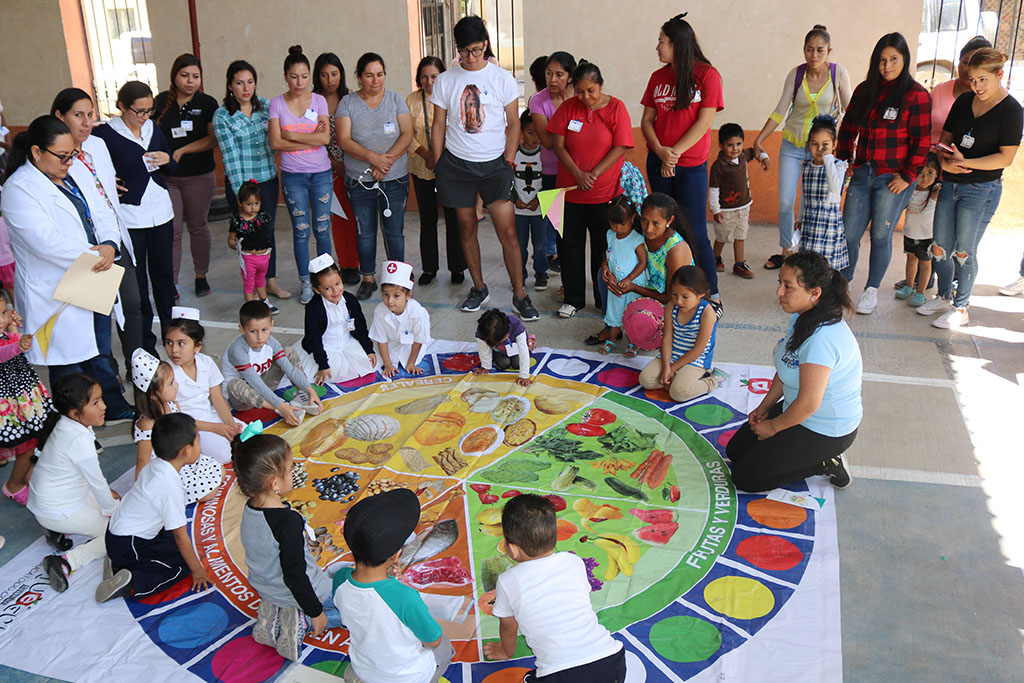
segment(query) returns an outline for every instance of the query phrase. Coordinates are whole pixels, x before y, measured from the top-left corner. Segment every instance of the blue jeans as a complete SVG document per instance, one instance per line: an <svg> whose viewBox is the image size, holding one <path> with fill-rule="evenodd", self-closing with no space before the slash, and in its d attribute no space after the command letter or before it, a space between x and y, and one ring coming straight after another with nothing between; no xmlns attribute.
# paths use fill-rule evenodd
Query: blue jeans
<svg viewBox="0 0 1024 683"><path fill-rule="evenodd" d="M394 180L361 182L345 177L345 186L357 226L357 246L360 274L372 275L376 272L377 229L379 216L383 233L385 252L388 260L404 261L404 217L409 188L409 177L405 176ZM384 209L390 209L390 216L383 216ZM373 185L379 185L379 191Z"/></svg>
<svg viewBox="0 0 1024 683"><path fill-rule="evenodd" d="M778 220L780 241L779 246L784 249L791 249L795 246L793 240L795 213L795 203L798 185L801 175L803 160L810 158L806 148L798 148L787 140L783 140L780 146L778 168Z"/></svg>
<svg viewBox="0 0 1024 683"><path fill-rule="evenodd" d="M526 268L528 260L528 248L532 236L534 252L534 271L536 276L548 276L548 222L542 215L525 215L515 214L517 235L522 257L524 280L527 275Z"/></svg>
<svg viewBox="0 0 1024 683"><path fill-rule="evenodd" d="M662 162L655 154L649 152L647 162L647 172L652 191L664 193L673 197L679 205L693 232L696 252L692 257L705 273L709 283L711 295L717 295L719 290L714 252L708 237L706 216L708 179L707 163L692 167L676 166L674 178L663 178L660 171Z"/></svg>
<svg viewBox="0 0 1024 683"><path fill-rule="evenodd" d="M1001 178L993 181L976 183L964 183L944 182L941 188L935 209L933 229L934 244L943 250L943 256L933 255L933 266L937 274L939 296L948 300L953 299L954 307L963 308L968 305L977 273L977 247L999 203L1002 190ZM957 281L956 294L953 298L953 280Z"/></svg>
<svg viewBox="0 0 1024 683"><path fill-rule="evenodd" d="M108 414L112 416L123 413L131 408L121 393L120 383L114 371L111 355L111 317L94 313L93 318L95 339L98 352L96 356L73 364L48 366L51 388L60 377L77 372L86 374L94 379L100 386Z"/></svg>
<svg viewBox="0 0 1024 683"><path fill-rule="evenodd" d="M861 239L870 222L871 246L867 287L879 287L891 259L893 233L897 223L912 195L916 183L912 183L900 194L893 194L888 188L888 183L894 178L893 174L877 175L868 163L855 169L847 191L843 214L850 264L841 272L849 282L853 279L858 258Z"/></svg>
<svg viewBox="0 0 1024 683"><path fill-rule="evenodd" d="M314 233L317 255L330 254L332 250L330 226L330 212L333 187L332 172L329 170L315 173L301 173L281 172L281 185L293 227L293 241L294 255L300 280L309 280L309 254L310 218L315 229Z"/></svg>

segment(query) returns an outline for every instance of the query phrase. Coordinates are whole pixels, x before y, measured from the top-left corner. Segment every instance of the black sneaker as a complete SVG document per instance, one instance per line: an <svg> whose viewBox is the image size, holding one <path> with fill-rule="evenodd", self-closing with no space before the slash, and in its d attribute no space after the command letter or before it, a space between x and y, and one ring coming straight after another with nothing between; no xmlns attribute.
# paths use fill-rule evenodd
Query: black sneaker
<svg viewBox="0 0 1024 683"><path fill-rule="evenodd" d="M119 412L111 414L107 414L105 420L106 425L111 425L129 421L134 421L136 417L135 409L127 407Z"/></svg>
<svg viewBox="0 0 1024 683"><path fill-rule="evenodd" d="M418 279L418 285L423 286L431 284L435 280L436 274L432 273L422 272Z"/></svg>
<svg viewBox="0 0 1024 683"><path fill-rule="evenodd" d="M59 552L65 552L73 546L72 540L62 533L44 529L46 541L55 549Z"/></svg>
<svg viewBox="0 0 1024 683"><path fill-rule="evenodd" d="M117 598L129 596L131 592L132 573L126 569L120 569L111 578L101 581L96 590L95 595L96 602L102 603Z"/></svg>
<svg viewBox="0 0 1024 683"><path fill-rule="evenodd" d="M104 450L104 446L102 444L98 439L94 439L94 446L97 454L101 454Z"/></svg>
<svg viewBox="0 0 1024 683"><path fill-rule="evenodd" d="M549 282L548 275L537 275L535 279L535 291L543 291L547 289Z"/></svg>
<svg viewBox="0 0 1024 683"><path fill-rule="evenodd" d="M532 303L528 295L520 298L513 296L513 306L518 312L521 320L524 322L536 321L540 317L539 313Z"/></svg>
<svg viewBox="0 0 1024 683"><path fill-rule="evenodd" d="M58 592L63 592L67 590L68 586L68 576L71 572L70 566L66 559L59 555L49 555L44 558L42 562L42 566L49 578L49 582L52 588Z"/></svg>
<svg viewBox="0 0 1024 683"><path fill-rule="evenodd" d="M456 285L462 284L465 280L465 275L463 271L456 272L451 272L451 284Z"/></svg>
<svg viewBox="0 0 1024 683"><path fill-rule="evenodd" d="M840 454L824 462L825 474L829 479L831 484L838 489L846 489L852 482L852 476L846 466L842 455Z"/></svg>
<svg viewBox="0 0 1024 683"><path fill-rule="evenodd" d="M550 272L557 273L561 273L560 265L557 258L549 256L548 259L548 268Z"/></svg>
<svg viewBox="0 0 1024 683"><path fill-rule="evenodd" d="M368 300L374 292L379 288L376 282L363 280L360 284L356 294L357 300Z"/></svg>
<svg viewBox="0 0 1024 683"><path fill-rule="evenodd" d="M489 301L489 292L486 285L481 288L472 288L461 306L461 310L465 312L476 312L485 304Z"/></svg>
<svg viewBox="0 0 1024 683"><path fill-rule="evenodd" d="M211 290L210 286L206 277L197 277L195 280L195 295L198 297L202 297L210 294Z"/></svg>
<svg viewBox="0 0 1024 683"><path fill-rule="evenodd" d="M357 268L343 268L341 271L342 282L346 285L353 286L359 284L361 278Z"/></svg>

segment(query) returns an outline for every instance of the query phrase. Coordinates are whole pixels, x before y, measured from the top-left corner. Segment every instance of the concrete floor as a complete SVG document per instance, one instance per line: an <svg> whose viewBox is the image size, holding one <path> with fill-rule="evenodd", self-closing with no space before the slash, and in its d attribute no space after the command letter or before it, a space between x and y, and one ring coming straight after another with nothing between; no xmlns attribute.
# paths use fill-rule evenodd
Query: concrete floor
<svg viewBox="0 0 1024 683"><path fill-rule="evenodd" d="M981 268L971 309L971 326L961 333L939 330L892 296L892 283L903 277L902 237L894 238L894 257L881 289L877 312L851 321L863 353L865 419L849 456L856 484L838 495L844 676L852 681L1024 680L1024 512L1017 484L1024 473L1019 439L1012 428L1024 405L1024 298L1000 297L995 288L1015 279L1024 242L1019 233L991 232L981 245ZM717 361L770 365L772 350L787 320L774 298L775 276L759 266L775 250L776 230L769 226L753 226L747 243L748 258L758 277L750 282L724 273L720 283L727 314L720 324L716 353ZM187 255L181 271L181 304L201 308L210 352L222 351L236 333L237 308L242 302L236 255L226 247L226 221L211 224L215 239L211 297L194 299ZM558 276L546 292L529 292L544 317L529 326L542 345L571 349L602 326L599 310L587 308L568 321L556 318ZM451 286L443 267L440 280L414 294L430 310L434 337L472 340L476 316L457 310L470 285ZM2 499L6 545L0 552L1 565L39 536L38 528L27 511ZM509 308L512 297L497 244L486 220L482 226L484 268L494 305ZM127 425L101 429L103 471L113 480L135 461ZM281 283L298 293L288 219L282 207L278 219ZM281 303L275 332L286 345L299 340L304 311L295 298ZM418 262L418 218L414 212L406 220L407 261ZM0 667L0 681L40 681L45 679ZM856 301L866 275L866 243L854 290Z"/></svg>

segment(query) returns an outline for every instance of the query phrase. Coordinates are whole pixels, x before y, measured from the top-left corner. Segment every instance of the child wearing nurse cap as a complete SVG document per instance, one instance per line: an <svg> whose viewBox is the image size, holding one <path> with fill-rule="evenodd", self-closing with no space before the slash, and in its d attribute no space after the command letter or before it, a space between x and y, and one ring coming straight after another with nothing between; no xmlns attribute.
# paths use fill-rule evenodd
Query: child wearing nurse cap
<svg viewBox="0 0 1024 683"><path fill-rule="evenodd" d="M407 372L414 375L422 374L423 369L417 366L426 354L426 346L431 342L429 314L425 308L412 298L413 280L413 268L410 264L399 261L385 261L382 265L382 302L375 309L368 336L377 346L377 368L389 379L396 375L400 366Z"/></svg>

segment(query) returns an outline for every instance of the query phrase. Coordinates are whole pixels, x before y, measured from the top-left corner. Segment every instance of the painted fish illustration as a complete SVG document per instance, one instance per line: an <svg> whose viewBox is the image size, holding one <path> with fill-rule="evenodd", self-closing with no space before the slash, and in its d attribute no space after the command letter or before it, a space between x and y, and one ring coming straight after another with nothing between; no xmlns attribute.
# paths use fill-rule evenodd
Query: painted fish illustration
<svg viewBox="0 0 1024 683"><path fill-rule="evenodd" d="M458 540L459 532L457 521L450 519L446 519L438 522L431 528L418 534L415 539L408 543L403 549L401 564L403 569L417 562L426 560L450 548Z"/></svg>

